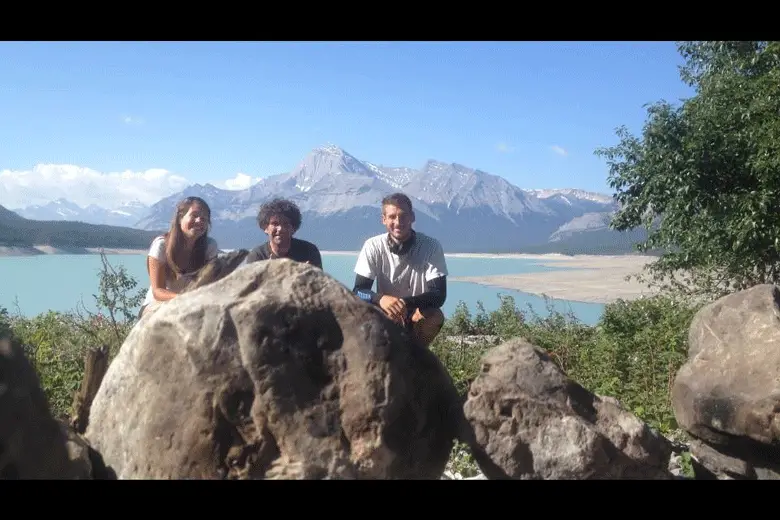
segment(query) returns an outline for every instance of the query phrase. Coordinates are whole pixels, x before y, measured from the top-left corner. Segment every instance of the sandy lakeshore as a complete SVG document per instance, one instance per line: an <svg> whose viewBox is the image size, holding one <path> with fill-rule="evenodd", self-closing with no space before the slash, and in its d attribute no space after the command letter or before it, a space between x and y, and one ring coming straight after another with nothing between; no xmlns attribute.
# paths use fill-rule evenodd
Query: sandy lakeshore
<svg viewBox="0 0 780 520"><path fill-rule="evenodd" d="M453 255L454 256L537 259L540 265L565 268L567 270L506 275L453 277L451 281L459 281L476 283L534 294L539 296L546 295L552 298L591 303L609 303L619 299L631 300L654 294L652 290L634 280L626 281L625 276L641 273L645 265L656 260L656 257L635 255L618 255L614 256L584 255L569 256L552 254L548 255L467 255Z"/></svg>
<svg viewBox="0 0 780 520"><path fill-rule="evenodd" d="M503 254L479 253L450 253L444 255L449 258L524 259L536 260L540 265L565 268L560 271L483 276L450 277L450 280L475 283L504 289L515 290L540 296L547 295L551 298L590 303L609 303L618 299L631 300L651 295L655 292L646 286L633 280L626 281L625 276L641 273L646 265L655 261L657 257L638 255L593 255L531 254L511 253ZM359 251L322 251L323 254L338 255L357 255Z"/></svg>

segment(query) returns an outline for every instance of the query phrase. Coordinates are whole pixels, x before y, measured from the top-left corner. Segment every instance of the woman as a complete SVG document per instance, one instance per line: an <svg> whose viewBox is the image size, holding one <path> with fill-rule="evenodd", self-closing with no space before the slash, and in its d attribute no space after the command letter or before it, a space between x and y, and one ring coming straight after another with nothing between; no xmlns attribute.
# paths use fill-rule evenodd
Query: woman
<svg viewBox="0 0 780 520"><path fill-rule="evenodd" d="M150 279L150 285L139 313L139 319L149 304L156 302L165 302L175 297L194 276L197 271L218 254L217 242L207 234L210 224L210 208L204 200L198 197L188 197L178 203L169 230L165 235L154 238L147 257L147 268Z"/></svg>

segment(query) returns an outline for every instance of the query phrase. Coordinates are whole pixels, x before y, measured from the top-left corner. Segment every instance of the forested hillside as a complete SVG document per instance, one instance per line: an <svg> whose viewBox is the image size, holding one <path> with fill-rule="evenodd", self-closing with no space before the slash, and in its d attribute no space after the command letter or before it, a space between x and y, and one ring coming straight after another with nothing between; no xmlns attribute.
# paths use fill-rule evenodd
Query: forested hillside
<svg viewBox="0 0 780 520"><path fill-rule="evenodd" d="M144 249L148 247L152 239L160 233L159 231L149 231L117 226L99 225L65 221L38 221L25 219L1 206L0 207L0 246L16 246L20 247L38 245L46 245L54 247L71 248L103 247L108 248Z"/></svg>

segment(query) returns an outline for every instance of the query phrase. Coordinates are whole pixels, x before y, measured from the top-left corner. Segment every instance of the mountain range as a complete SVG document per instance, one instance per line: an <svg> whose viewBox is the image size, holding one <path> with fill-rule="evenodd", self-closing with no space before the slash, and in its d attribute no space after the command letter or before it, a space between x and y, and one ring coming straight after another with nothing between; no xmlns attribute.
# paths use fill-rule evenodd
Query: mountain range
<svg viewBox="0 0 780 520"><path fill-rule="evenodd" d="M256 217L259 205L274 197L284 197L297 202L303 214L303 226L295 236L315 242L323 250L358 250L366 238L384 231L380 218L380 201L385 195L397 191L405 192L413 202L416 218L415 228L438 238L447 252L542 252L614 254L634 251L634 244L644 238L642 230L621 233L608 229L610 217L619 207L611 196L574 189L521 189L499 176L458 164L429 160L420 168L382 166L358 159L337 146L329 145L312 150L292 171L264 178L245 190L226 190L207 184L195 184L150 206L133 201L109 209L93 205L83 208L62 198L47 204L13 209L26 219L79 221L148 230L167 230L177 200L194 195L204 198L212 208L212 234L223 248L251 247L265 240L267 236L258 228Z"/></svg>

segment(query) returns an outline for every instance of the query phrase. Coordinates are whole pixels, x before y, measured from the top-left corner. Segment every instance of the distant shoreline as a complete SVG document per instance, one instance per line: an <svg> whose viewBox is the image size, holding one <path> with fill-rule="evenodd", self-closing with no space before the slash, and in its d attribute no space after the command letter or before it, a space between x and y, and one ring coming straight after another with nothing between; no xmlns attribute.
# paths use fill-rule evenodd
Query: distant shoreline
<svg viewBox="0 0 780 520"><path fill-rule="evenodd" d="M55 247L47 245L21 246L4 246L0 245L0 257L33 256L45 255L68 254L72 255L83 254L99 254L101 250L106 254L134 255L147 253L147 249L108 248L79 248L81 247L67 248Z"/></svg>
<svg viewBox="0 0 780 520"><path fill-rule="evenodd" d="M546 253L542 254L526 253L445 253L445 257L458 258L514 259L542 260L555 262L547 265L559 265L559 260L569 264L572 260L597 261L626 258L642 259L654 259L654 257L647 257L636 254L606 255L579 254L571 255L559 253ZM97 247L83 248L79 247L67 248L45 245L23 246L6 246L0 245L0 257L49 255L56 254L99 254L101 250L107 254L132 255L146 254L148 249L116 248L101 248ZM346 256L357 256L360 251L339 251L321 250L321 255ZM234 250L226 247L226 251Z"/></svg>

